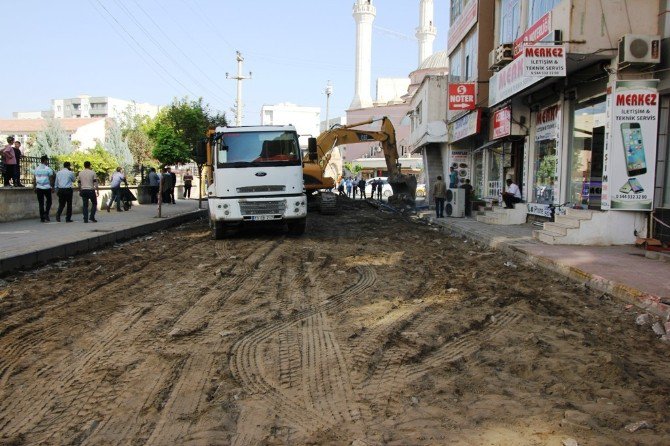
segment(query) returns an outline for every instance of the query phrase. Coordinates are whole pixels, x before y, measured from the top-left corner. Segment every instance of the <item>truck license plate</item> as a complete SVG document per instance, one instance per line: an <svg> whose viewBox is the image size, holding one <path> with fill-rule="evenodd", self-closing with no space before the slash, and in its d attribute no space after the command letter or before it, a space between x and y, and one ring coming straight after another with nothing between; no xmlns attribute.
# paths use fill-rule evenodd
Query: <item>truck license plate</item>
<svg viewBox="0 0 670 446"><path fill-rule="evenodd" d="M274 220L274 216L272 215L260 215L256 216L253 216L251 217L252 221L259 221Z"/></svg>

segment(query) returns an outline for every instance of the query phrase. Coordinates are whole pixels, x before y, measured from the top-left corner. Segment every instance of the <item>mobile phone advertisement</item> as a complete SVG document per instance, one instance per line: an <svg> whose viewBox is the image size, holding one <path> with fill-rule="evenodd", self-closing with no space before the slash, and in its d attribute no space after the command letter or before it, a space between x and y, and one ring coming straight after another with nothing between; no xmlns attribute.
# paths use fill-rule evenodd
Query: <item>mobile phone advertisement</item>
<svg viewBox="0 0 670 446"><path fill-rule="evenodd" d="M649 211L653 209L659 107L658 80L634 80L616 81L612 90L608 96L608 111L610 115L606 132L604 153L602 209L637 211Z"/></svg>

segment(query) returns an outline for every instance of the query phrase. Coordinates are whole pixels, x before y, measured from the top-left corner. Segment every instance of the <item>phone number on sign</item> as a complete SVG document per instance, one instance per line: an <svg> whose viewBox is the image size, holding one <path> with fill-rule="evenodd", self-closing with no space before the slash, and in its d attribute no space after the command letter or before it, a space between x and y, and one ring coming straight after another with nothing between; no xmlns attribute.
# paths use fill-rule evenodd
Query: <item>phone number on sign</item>
<svg viewBox="0 0 670 446"><path fill-rule="evenodd" d="M649 199L647 198L649 197L645 194L632 196L623 194L616 194L612 197L615 199L630 201L643 200Z"/></svg>

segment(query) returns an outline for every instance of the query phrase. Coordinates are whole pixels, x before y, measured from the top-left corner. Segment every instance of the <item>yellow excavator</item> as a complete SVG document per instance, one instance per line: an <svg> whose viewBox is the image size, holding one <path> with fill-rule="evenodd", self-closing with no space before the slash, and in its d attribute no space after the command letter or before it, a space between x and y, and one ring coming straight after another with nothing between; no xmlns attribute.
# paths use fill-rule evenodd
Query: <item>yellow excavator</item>
<svg viewBox="0 0 670 446"><path fill-rule="evenodd" d="M308 142L308 151L303 160L303 175L305 187L308 197L317 197L321 213L328 214L338 213L337 202L337 195L329 191L335 187L335 179L324 175L330 160L333 148L340 145L377 141L380 142L384 155L388 173L388 181L392 188L394 194L388 200L392 203L404 203L413 204L416 196L416 180L414 176L402 174L397 148L395 129L392 123L388 117L379 118L344 126L335 126L323 132L316 138L310 138ZM362 126L371 124L377 121L381 121L381 128L377 131L356 129Z"/></svg>

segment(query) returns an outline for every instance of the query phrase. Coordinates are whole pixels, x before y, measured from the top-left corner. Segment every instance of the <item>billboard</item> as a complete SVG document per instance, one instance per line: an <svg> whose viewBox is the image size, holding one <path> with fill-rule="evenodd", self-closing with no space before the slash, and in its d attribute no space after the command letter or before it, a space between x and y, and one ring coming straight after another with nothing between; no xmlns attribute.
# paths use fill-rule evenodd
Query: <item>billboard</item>
<svg viewBox="0 0 670 446"><path fill-rule="evenodd" d="M653 210L654 186L658 130L659 95L657 90L658 80L617 80L608 98L611 116L608 125L604 155L603 192L601 207L604 209L638 211L649 211Z"/></svg>

